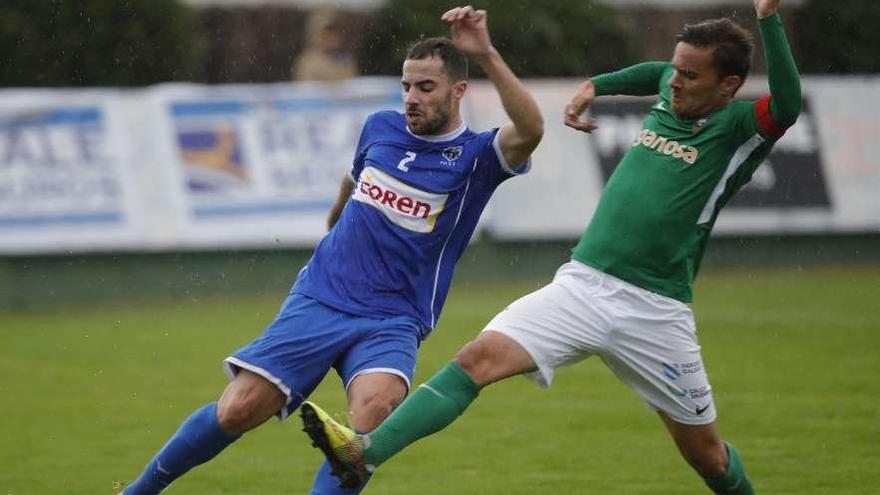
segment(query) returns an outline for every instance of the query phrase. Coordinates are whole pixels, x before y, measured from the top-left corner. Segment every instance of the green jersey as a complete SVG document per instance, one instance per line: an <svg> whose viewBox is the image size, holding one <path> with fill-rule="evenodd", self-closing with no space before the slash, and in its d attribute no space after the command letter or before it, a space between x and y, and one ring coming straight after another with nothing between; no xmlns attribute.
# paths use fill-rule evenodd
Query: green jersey
<svg viewBox="0 0 880 495"><path fill-rule="evenodd" d="M756 101L735 101L706 117L695 120L682 120L671 110L669 80L674 70L671 64L658 62L639 65L624 71L594 78L597 94L645 94L644 88L651 87L659 96L645 119L642 131L634 138L632 145L608 180L592 220L572 253L572 258L645 289L685 302L692 301L692 286L712 227L721 209L740 188L748 182L775 142L796 117L800 107L800 92L797 74L777 15L761 20L761 28L767 54L771 94ZM784 63L772 65L780 57ZM792 72L795 86L791 87Z"/></svg>

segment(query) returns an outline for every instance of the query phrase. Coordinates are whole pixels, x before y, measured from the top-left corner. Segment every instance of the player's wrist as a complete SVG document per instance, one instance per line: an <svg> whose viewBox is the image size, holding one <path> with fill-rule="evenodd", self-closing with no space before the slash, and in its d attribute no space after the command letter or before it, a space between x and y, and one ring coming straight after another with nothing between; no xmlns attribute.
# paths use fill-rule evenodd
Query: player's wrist
<svg viewBox="0 0 880 495"><path fill-rule="evenodd" d="M500 54L494 46L490 44L487 49L479 51L481 52L468 54L469 57L482 67L495 63L502 60Z"/></svg>
<svg viewBox="0 0 880 495"><path fill-rule="evenodd" d="M597 80L594 78L587 79L582 87L586 90L590 91L593 98L604 95L609 94L604 80L601 76Z"/></svg>
<svg viewBox="0 0 880 495"><path fill-rule="evenodd" d="M758 21L761 21L770 18L777 14L777 8L773 8L771 9L765 9L756 11Z"/></svg>
<svg viewBox="0 0 880 495"><path fill-rule="evenodd" d="M595 90L595 86L591 80L587 78L578 88L576 94L576 98L581 105L588 104L594 99L596 95Z"/></svg>

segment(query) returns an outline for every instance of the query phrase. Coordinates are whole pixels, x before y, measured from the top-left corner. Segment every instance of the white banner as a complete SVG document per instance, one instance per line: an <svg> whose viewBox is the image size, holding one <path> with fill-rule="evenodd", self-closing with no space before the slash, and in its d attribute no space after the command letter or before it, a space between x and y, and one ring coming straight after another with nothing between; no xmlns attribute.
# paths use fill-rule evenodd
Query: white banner
<svg viewBox="0 0 880 495"><path fill-rule="evenodd" d="M152 98L153 107L162 110L156 121L162 134L169 137L158 150L163 162L172 164L170 194L177 196L174 201L182 215L177 236L178 243L187 247L312 245L324 235L328 210L337 194L342 177L350 168L362 125L367 116L376 111L401 106L398 81L366 79L337 85L286 84L213 88L201 86L169 86L157 88Z"/></svg>
<svg viewBox="0 0 880 495"><path fill-rule="evenodd" d="M776 145L767 160L757 171L751 183L741 190L719 216L714 232L721 234L852 233L880 231L880 102L880 78L806 78L804 82L804 106L798 121ZM532 174L504 185L493 200L493 214L487 226L495 237L501 239L572 238L580 235L590 219L607 178L641 129L652 99L606 97L597 99L591 110L600 127L590 136L563 126L562 110L580 81L531 81L527 85L540 104L545 120L545 137L534 156ZM470 109L478 127L497 125L505 119L498 97L488 85L471 85ZM767 93L766 80L752 77L740 95L746 99Z"/></svg>
<svg viewBox="0 0 880 495"><path fill-rule="evenodd" d="M399 80L367 78L334 85L289 84L212 86L196 85L163 85L140 91L91 90L87 91L48 91L32 90L0 91L0 253L76 252L119 249L150 250L253 247L311 246L325 234L328 209L337 193L342 176L349 168L365 116L379 110L400 107Z"/></svg>
<svg viewBox="0 0 880 495"><path fill-rule="evenodd" d="M200 85L162 85L142 90L0 90L0 253L16 254L127 250L224 249L244 247L311 246L324 235L326 218L343 174L349 169L364 118L379 109L401 109L399 81L395 78L366 78L340 84ZM716 231L721 234L880 232L880 78L805 78L804 111L749 184L731 201L719 218ZM608 176L640 127L650 100L602 98L592 108L601 128L589 137L562 126L562 110L579 80L544 80L526 82L544 112L546 134L534 156L532 173L503 184L480 225L499 239L570 239L578 236L589 220ZM465 119L477 131L502 125L508 120L491 83L473 80L465 100ZM756 78L742 92L750 98L763 92L766 82Z"/></svg>
<svg viewBox="0 0 880 495"><path fill-rule="evenodd" d="M131 158L126 154L128 137L123 132L118 93L111 91L5 91L0 94L0 252L51 252L86 249L94 246L117 247L134 247L143 241L136 225L139 213L134 197L135 189L130 172Z"/></svg>

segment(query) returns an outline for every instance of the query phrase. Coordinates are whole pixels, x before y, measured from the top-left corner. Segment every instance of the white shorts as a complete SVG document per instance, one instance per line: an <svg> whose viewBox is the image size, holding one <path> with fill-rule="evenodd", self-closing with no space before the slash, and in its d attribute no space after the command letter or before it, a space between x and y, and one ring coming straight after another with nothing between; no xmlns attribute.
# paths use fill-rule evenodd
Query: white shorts
<svg viewBox="0 0 880 495"><path fill-rule="evenodd" d="M600 357L616 376L642 396L652 408L662 411L676 422L693 425L708 424L715 420L716 412L698 344L693 314L689 306L679 301L638 287L576 261L561 266L550 284L517 300L493 318L484 329L503 333L519 343L531 356L539 369L526 375L542 387L550 387L555 368L573 364L594 354Z"/></svg>

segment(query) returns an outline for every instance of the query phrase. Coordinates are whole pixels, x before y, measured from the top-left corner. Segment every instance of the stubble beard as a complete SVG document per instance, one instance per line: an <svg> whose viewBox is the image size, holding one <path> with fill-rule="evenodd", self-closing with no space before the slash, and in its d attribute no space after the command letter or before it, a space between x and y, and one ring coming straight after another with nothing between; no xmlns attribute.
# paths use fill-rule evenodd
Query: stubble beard
<svg viewBox="0 0 880 495"><path fill-rule="evenodd" d="M436 117L430 120L426 120L422 125L416 126L411 125L411 131L417 135L441 135L448 125L450 118L451 95L448 94L442 105L438 107L437 113Z"/></svg>

